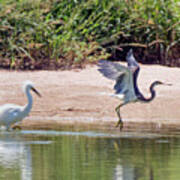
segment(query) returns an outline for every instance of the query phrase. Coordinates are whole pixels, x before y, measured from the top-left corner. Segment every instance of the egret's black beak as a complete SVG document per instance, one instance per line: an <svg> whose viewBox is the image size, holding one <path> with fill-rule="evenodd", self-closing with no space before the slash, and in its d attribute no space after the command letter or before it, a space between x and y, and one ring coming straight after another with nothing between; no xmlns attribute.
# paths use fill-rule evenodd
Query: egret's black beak
<svg viewBox="0 0 180 180"><path fill-rule="evenodd" d="M34 87L30 88L40 97L41 97L41 95Z"/></svg>

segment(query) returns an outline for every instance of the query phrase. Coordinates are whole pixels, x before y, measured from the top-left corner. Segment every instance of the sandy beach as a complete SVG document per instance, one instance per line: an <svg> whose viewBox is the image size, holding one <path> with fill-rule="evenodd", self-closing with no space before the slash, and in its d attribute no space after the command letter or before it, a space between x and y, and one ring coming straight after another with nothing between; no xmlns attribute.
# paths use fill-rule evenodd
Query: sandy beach
<svg viewBox="0 0 180 180"><path fill-rule="evenodd" d="M93 65L88 65L86 68L81 70L77 69L69 71L14 71L0 70L0 87L0 105L7 103L15 103L23 106L27 101L26 97L23 92L21 87L24 81L29 80L33 82L38 90L42 95L42 99L33 94L34 102L32 110L28 117L23 120L20 126L25 129L60 129L66 127L77 129L79 128L90 129L100 129L115 130L120 131L115 126L117 119L114 109L120 102L119 100L107 95L109 93L114 93L113 88L114 82L103 77L97 70L97 66ZM141 69L138 80L139 87L141 91L146 97L150 97L149 86L153 81L158 80L172 84L172 86L156 86L157 96L154 101L147 104L137 103L131 103L125 106L121 109L121 113L124 123L124 131L127 130L144 131L145 129L152 130L180 130L180 68L172 68L155 65L140 65Z"/></svg>

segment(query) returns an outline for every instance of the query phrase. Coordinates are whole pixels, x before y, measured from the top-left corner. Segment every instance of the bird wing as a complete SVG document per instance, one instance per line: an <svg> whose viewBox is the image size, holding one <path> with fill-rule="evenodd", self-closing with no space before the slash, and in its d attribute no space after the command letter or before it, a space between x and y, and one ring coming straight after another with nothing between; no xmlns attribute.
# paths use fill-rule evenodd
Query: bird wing
<svg viewBox="0 0 180 180"><path fill-rule="evenodd" d="M100 68L98 69L104 76L108 78L116 81L114 87L116 94L124 94L124 101L126 102L137 99L134 91L133 80L133 76L131 71L126 67L117 63L107 61L103 60L101 60L98 65Z"/></svg>
<svg viewBox="0 0 180 180"><path fill-rule="evenodd" d="M140 67L133 54L133 50L131 48L127 54L126 58L128 65L129 70L133 73L133 80L134 90L137 97L143 98L143 96L139 89L137 85L137 78L139 73Z"/></svg>
<svg viewBox="0 0 180 180"><path fill-rule="evenodd" d="M18 109L16 109L13 108L9 110L9 112L12 116L15 120L18 116L20 112L20 111L19 107Z"/></svg>
<svg viewBox="0 0 180 180"><path fill-rule="evenodd" d="M101 68L97 69L106 77L113 80L117 80L119 77L120 76L127 72L129 70L126 67L117 63L112 62L104 60L100 60L98 64L98 66Z"/></svg>
<svg viewBox="0 0 180 180"><path fill-rule="evenodd" d="M16 120L17 118L18 120L18 116L21 110L21 108L22 107L11 104L6 104L0 107L0 125L1 123L3 124L7 124L12 122Z"/></svg>
<svg viewBox="0 0 180 180"><path fill-rule="evenodd" d="M131 49L130 49L127 54L126 58L127 64L128 62L128 67L132 72L133 74L135 71L139 71L140 68L137 61L136 60L133 54L133 50Z"/></svg>

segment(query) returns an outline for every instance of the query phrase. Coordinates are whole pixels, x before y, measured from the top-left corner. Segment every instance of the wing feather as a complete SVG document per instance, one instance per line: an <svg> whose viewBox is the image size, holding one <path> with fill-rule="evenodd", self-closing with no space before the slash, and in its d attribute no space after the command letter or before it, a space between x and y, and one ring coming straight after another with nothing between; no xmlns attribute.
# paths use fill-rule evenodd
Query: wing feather
<svg viewBox="0 0 180 180"><path fill-rule="evenodd" d="M98 65L99 67L99 69L98 69L104 76L108 78L116 81L115 86L114 84L115 93L118 94L124 94L124 101L126 102L131 101L136 99L136 96L134 91L133 80L133 76L131 71L126 67L117 63L107 61L103 60L101 60Z"/></svg>
<svg viewBox="0 0 180 180"><path fill-rule="evenodd" d="M115 63L108 61L104 60L100 60L98 64L99 68L98 70L106 77L113 80L117 80L119 77L120 76L125 73L126 73L127 69L126 67L117 63Z"/></svg>
<svg viewBox="0 0 180 180"><path fill-rule="evenodd" d="M131 48L127 54L126 58L128 65L128 67L133 74L133 79L134 89L136 96L140 97L144 97L143 96L139 89L137 84L137 80L140 68L137 61L136 60L133 54L133 50Z"/></svg>
<svg viewBox="0 0 180 180"><path fill-rule="evenodd" d="M128 62L128 67L133 73L138 70L139 72L139 68L140 68L133 54L133 50L131 49L130 49L127 54L126 58L127 64Z"/></svg>

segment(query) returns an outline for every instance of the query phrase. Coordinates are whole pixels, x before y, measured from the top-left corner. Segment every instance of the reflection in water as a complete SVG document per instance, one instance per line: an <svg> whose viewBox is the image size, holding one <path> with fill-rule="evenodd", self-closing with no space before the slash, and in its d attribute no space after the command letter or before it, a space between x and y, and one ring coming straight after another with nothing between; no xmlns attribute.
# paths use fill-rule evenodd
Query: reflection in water
<svg viewBox="0 0 180 180"><path fill-rule="evenodd" d="M163 137L152 136L153 138L139 136L137 137L132 137L129 135L121 137L114 136L103 133L83 132L74 133L68 132L44 131L22 131L19 133L0 133L0 179L27 180L31 179L46 180L52 179L79 180L135 180L162 180L173 180L180 179L179 171L180 165L180 139L178 138Z"/></svg>
<svg viewBox="0 0 180 180"><path fill-rule="evenodd" d="M129 180L133 180L134 178L134 169L131 167L123 167L122 165L118 164L117 163L115 170L115 180L127 180L125 179Z"/></svg>
<svg viewBox="0 0 180 180"><path fill-rule="evenodd" d="M141 169L137 167L135 167L123 166L119 164L118 163L115 169L115 178L113 179L118 180L134 180L143 179L144 175L142 175ZM147 172L147 179L150 180L154 180L153 171L153 169L148 169L145 171L149 171L149 176Z"/></svg>
<svg viewBox="0 0 180 180"><path fill-rule="evenodd" d="M9 177L13 177L14 180L16 178L12 176L16 174L20 175L19 176L19 179L26 180L31 180L32 178L32 163L31 150L29 145L26 145L21 141L15 138L9 134L5 134L4 136L1 136L0 145L0 169L3 169L3 171L6 171L7 169L11 171L11 173L6 173L11 175L10 176L5 178L8 179L12 179ZM1 173L0 178L2 174L3 173Z"/></svg>

